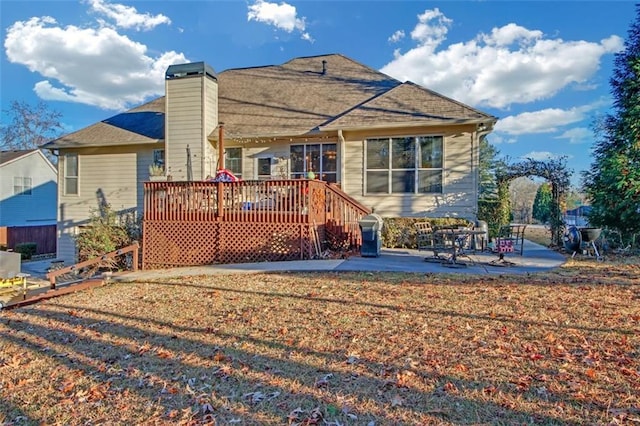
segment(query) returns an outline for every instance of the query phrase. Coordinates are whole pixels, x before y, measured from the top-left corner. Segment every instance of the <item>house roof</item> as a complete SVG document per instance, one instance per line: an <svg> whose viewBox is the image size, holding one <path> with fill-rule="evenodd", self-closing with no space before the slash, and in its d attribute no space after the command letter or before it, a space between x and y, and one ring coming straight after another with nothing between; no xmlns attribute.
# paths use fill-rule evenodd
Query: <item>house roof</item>
<svg viewBox="0 0 640 426"><path fill-rule="evenodd" d="M4 166L19 160L28 156L35 155L40 156L45 163L57 174L57 169L51 162L43 153L40 149L30 149L28 150L20 150L4 151L0 151L0 167Z"/></svg>
<svg viewBox="0 0 640 426"><path fill-rule="evenodd" d="M219 121L224 123L226 137L232 139L308 135L323 131L370 126L425 125L432 124L495 121L494 117L434 92L412 83L405 83L339 54L295 58L281 65L275 65L227 70L217 74ZM160 97L148 103L48 143L45 148L57 148L152 143L163 140L165 97ZM209 137L216 140L219 134L215 130Z"/></svg>
<svg viewBox="0 0 640 426"><path fill-rule="evenodd" d="M35 151L35 148L30 150L20 150L4 151L0 151L0 165L3 165L18 159L31 153Z"/></svg>
<svg viewBox="0 0 640 426"><path fill-rule="evenodd" d="M48 143L42 147L51 149L98 146L112 146L138 144L150 144L164 141L164 121L165 104L164 97L160 97L137 107L104 120L75 132L68 134Z"/></svg>

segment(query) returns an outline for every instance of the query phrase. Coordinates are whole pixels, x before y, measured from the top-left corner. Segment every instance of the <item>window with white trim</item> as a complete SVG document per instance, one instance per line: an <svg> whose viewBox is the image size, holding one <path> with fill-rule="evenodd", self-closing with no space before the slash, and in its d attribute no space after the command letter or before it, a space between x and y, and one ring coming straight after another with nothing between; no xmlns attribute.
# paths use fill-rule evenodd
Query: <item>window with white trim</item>
<svg viewBox="0 0 640 426"><path fill-rule="evenodd" d="M238 147L234 148L225 148L225 168L235 175L238 179L242 177L242 148Z"/></svg>
<svg viewBox="0 0 640 426"><path fill-rule="evenodd" d="M78 195L78 158L77 154L66 154L64 157L64 191L65 195Z"/></svg>
<svg viewBox="0 0 640 426"><path fill-rule="evenodd" d="M270 179L272 174L271 172L272 166L272 159L273 158L269 157L256 158L257 164L257 175L258 179L262 180L266 179Z"/></svg>
<svg viewBox="0 0 640 426"><path fill-rule="evenodd" d="M409 137L376 138L365 140L365 160L366 194L385 194L442 193L443 169L443 150L444 140L443 136L413 136Z"/></svg>
<svg viewBox="0 0 640 426"><path fill-rule="evenodd" d="M290 146L291 176L294 179L312 176L320 180L333 183L337 182L337 143L325 143L323 144L303 144Z"/></svg>
<svg viewBox="0 0 640 426"><path fill-rule="evenodd" d="M156 166L162 167L164 170L165 162L165 150L163 149L154 149L153 152L153 164Z"/></svg>
<svg viewBox="0 0 640 426"><path fill-rule="evenodd" d="M13 188L13 195L32 195L32 177L14 177Z"/></svg>

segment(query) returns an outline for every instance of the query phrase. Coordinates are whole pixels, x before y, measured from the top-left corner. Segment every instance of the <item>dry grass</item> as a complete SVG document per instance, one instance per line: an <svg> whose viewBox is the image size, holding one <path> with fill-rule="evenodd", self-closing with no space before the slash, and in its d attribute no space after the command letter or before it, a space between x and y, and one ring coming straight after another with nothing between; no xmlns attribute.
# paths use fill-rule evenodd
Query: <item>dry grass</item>
<svg viewBox="0 0 640 426"><path fill-rule="evenodd" d="M538 225L528 225L525 229L525 238L528 240L547 247L551 244L551 233L550 229L546 226Z"/></svg>
<svg viewBox="0 0 640 426"><path fill-rule="evenodd" d="M0 322L0 423L11 424L328 424L338 425L439 424L630 424L640 422L640 269L636 260L600 263L577 259L554 273L526 277L344 273L185 277L154 282L116 283L3 313Z"/></svg>

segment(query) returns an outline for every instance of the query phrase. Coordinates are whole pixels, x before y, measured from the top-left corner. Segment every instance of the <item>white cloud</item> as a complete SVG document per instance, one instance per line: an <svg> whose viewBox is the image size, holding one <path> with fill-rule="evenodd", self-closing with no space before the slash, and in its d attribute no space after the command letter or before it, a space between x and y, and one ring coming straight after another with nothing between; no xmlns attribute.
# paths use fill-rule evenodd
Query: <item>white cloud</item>
<svg viewBox="0 0 640 426"><path fill-rule="evenodd" d="M448 31L448 27L451 25L452 21L441 13L438 8L431 10L427 10L422 14L418 16L418 23L412 31L411 34L412 39L416 40L421 46L426 46L434 49L446 39L446 35Z"/></svg>
<svg viewBox="0 0 640 426"><path fill-rule="evenodd" d="M6 54L10 62L25 65L30 71L38 73L47 79L35 84L34 91L42 98L48 100L61 100L92 105L107 109L123 109L130 105L140 103L152 96L162 95L164 91L164 73L170 64L188 62L184 55L173 51L165 52L156 57L148 56L146 46L118 33L113 28L82 28L75 26L62 27L51 17L34 17L26 21L17 21L8 28L4 44Z"/></svg>
<svg viewBox="0 0 640 426"><path fill-rule="evenodd" d="M580 122L586 118L590 112L604 105L605 101L598 101L591 104L568 109L550 108L532 112L526 112L516 115L506 117L498 120L494 131L513 135L550 133L558 131L561 127Z"/></svg>
<svg viewBox="0 0 640 426"><path fill-rule="evenodd" d="M577 85L588 86L592 77L599 69L602 56L623 50L623 40L615 34L599 42L581 41L565 41L559 38L547 38L541 31L528 29L512 23L499 28L493 28L489 34L480 34L472 40L452 44L439 50L451 24L451 20L445 17L437 8L418 16L418 22L411 34L417 45L403 54L396 50L393 60L383 67L381 71L403 81L409 80L471 105L504 108L516 103L526 103L550 98L564 88Z"/></svg>
<svg viewBox="0 0 640 426"><path fill-rule="evenodd" d="M543 161L547 160L556 159L563 157L571 158L574 156L562 154L556 154L546 151L531 151L531 152L520 157L522 159L532 159L538 161Z"/></svg>
<svg viewBox="0 0 640 426"><path fill-rule="evenodd" d="M517 142L517 139L512 137L511 138L507 138L502 135L498 133L491 133L488 137L491 144L496 145L503 144L512 144Z"/></svg>
<svg viewBox="0 0 640 426"><path fill-rule="evenodd" d="M249 5L247 17L248 21L253 20L267 24L290 33L296 30L301 33L301 38L308 41L313 42L313 39L309 33L305 32L306 26L306 17L297 18L297 8L282 1L280 4L272 3L262 0L257 0L253 5Z"/></svg>
<svg viewBox="0 0 640 426"><path fill-rule="evenodd" d="M160 14L154 16L147 13L142 14L138 12L136 8L119 4L111 4L101 0L88 0L92 10L105 16L115 21L117 27L128 29L133 28L137 30L149 30L161 24L170 24L171 20L167 16Z"/></svg>
<svg viewBox="0 0 640 426"><path fill-rule="evenodd" d="M402 30L396 30L388 39L388 41L391 43L396 43L403 39L405 36L405 32Z"/></svg>
<svg viewBox="0 0 640 426"><path fill-rule="evenodd" d="M586 143L593 140L593 133L590 129L583 127L578 127L567 130L560 135L555 138L558 139L568 139L570 144L579 144Z"/></svg>

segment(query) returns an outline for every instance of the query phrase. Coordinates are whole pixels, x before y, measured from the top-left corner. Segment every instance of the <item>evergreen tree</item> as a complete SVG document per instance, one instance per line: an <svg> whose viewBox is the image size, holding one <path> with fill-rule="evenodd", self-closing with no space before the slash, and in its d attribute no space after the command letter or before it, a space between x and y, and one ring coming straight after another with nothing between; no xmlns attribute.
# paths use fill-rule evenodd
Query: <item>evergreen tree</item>
<svg viewBox="0 0 640 426"><path fill-rule="evenodd" d="M589 170L583 174L583 186L591 202L592 210L589 219L591 225L611 228L619 231L627 241L633 241L634 235L640 231L640 6L636 6L636 17L629 30L624 50L616 55L613 74L610 80L611 90L614 100L613 112L603 118L595 127L597 139L594 151L594 158Z"/></svg>
<svg viewBox="0 0 640 426"><path fill-rule="evenodd" d="M497 196L497 187L495 171L504 164L503 162L497 158L499 151L492 145L489 142L485 136L480 138L479 151L479 181L478 185L479 197L481 199L495 199Z"/></svg>
<svg viewBox="0 0 640 426"><path fill-rule="evenodd" d="M551 216L552 192L550 183L544 183L538 187L534 201L533 206L533 210L532 214L533 218L543 223L547 223Z"/></svg>

